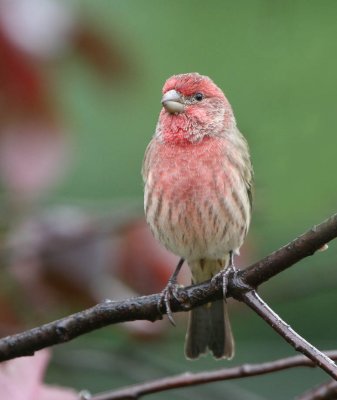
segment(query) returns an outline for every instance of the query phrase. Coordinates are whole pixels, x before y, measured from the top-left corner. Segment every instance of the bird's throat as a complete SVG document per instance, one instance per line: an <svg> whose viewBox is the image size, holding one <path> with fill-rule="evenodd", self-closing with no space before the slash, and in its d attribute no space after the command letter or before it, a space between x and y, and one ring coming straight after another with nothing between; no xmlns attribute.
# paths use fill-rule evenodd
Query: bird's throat
<svg viewBox="0 0 337 400"><path fill-rule="evenodd" d="M157 128L157 134L165 143L169 143L183 145L188 145L192 143L200 142L202 138L200 127L200 125L193 124L193 120L184 114L173 114L163 113L161 116L160 121Z"/></svg>

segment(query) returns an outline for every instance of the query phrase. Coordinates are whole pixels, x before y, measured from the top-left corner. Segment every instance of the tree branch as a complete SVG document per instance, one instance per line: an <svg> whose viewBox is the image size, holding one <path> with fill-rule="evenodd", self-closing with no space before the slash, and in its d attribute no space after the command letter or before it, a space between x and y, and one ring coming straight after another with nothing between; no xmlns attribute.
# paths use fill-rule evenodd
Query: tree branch
<svg viewBox="0 0 337 400"><path fill-rule="evenodd" d="M309 358L336 380L337 380L337 366L330 358L309 343L296 332L277 315L261 298L254 290L243 294L242 299L245 303L259 315L278 333L291 345L298 351L305 355Z"/></svg>
<svg viewBox="0 0 337 400"><path fill-rule="evenodd" d="M154 321L161 318L165 310L159 310L157 305L160 299L160 294L156 294L119 301L106 301L91 308L44 325L0 340L0 361L8 360L20 356L32 355L37 350L57 344L69 341L78 336L108 325L123 322L137 320L147 320ZM337 213L330 218L282 248L252 265L246 270L234 273L229 277L227 294L241 301L244 293L259 285L303 258L312 254L325 244L337 236ZM171 307L173 312L186 311L206 303L222 298L222 286L220 281L215 284L207 282L180 290L180 301L172 298Z"/></svg>
<svg viewBox="0 0 337 400"><path fill-rule="evenodd" d="M231 368L225 368L210 372L209 371L196 373L185 373L136 385L130 386L113 391L103 393L92 396L89 400L117 400L138 399L145 395L185 387L205 384L217 381L221 381L263 375L291 368L300 367L314 367L317 365L304 356L295 356L258 364L245 364ZM337 350L324 352L332 359L337 360ZM299 400L319 400L315 398L299 398Z"/></svg>
<svg viewBox="0 0 337 400"><path fill-rule="evenodd" d="M313 254L323 246L332 240L337 237L337 214L334 214L320 224L315 226L294 240L268 256L250 266L242 272L241 279L247 284L253 287L256 287L288 268L302 259Z"/></svg>
<svg viewBox="0 0 337 400"><path fill-rule="evenodd" d="M337 382L335 381L329 381L314 388L297 397L296 396L296 400L335 400L337 397Z"/></svg>

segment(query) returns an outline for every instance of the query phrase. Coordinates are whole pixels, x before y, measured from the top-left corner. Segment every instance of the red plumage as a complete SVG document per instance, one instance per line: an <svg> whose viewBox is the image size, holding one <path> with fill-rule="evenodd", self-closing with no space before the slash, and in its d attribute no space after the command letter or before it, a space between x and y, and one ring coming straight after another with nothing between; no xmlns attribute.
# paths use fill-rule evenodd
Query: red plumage
<svg viewBox="0 0 337 400"><path fill-rule="evenodd" d="M251 193L252 171L247 143L237 128L231 106L221 90L208 78L195 73L172 76L164 85L162 102L164 107L161 111L155 134L147 149L144 160L143 171L145 186L145 211L147 220L155 237L172 252L187 260L192 272L193 283L201 282L211 278L229 264L230 253L238 253L249 228L251 213ZM209 348L217 358L231 358L235 350L228 318L223 302L216 302L210 305L192 311L187 337L186 354L188 358L196 358Z"/></svg>

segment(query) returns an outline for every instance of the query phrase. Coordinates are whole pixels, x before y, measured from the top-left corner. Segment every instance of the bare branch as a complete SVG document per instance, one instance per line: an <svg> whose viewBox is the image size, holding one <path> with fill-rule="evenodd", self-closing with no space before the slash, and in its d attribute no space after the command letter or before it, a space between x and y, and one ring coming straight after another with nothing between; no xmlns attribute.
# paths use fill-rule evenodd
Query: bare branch
<svg viewBox="0 0 337 400"><path fill-rule="evenodd" d="M35 351L57 344L67 342L81 335L111 324L139 319L154 321L162 316L157 308L158 295L152 295L150 296L139 297L116 302L108 300L93 307L50 323L10 336L8 336L0 340L0 361L3 361L22 356L33 355Z"/></svg>
<svg viewBox="0 0 337 400"><path fill-rule="evenodd" d="M242 299L245 303L259 315L278 333L291 345L298 351L305 355L313 361L337 381L337 366L331 359L308 342L297 333L276 314L261 298L254 290L243 294Z"/></svg>
<svg viewBox="0 0 337 400"><path fill-rule="evenodd" d="M114 391L94 395L90 400L116 400L137 399L145 395L185 387L205 384L217 381L221 381L263 375L291 368L300 367L316 367L316 365L305 356L295 356L258 364L245 364L231 368L225 368L211 372L187 373L181 374L136 385L130 386ZM337 350L332 351L327 351L324 353L332 359L337 360ZM317 399L306 399L302 398L299 400L319 400Z"/></svg>
<svg viewBox="0 0 337 400"><path fill-rule="evenodd" d="M8 360L17 357L29 355L40 349L68 341L83 334L108 325L123 322L137 320L147 320L154 321L162 318L163 310L158 310L157 304L160 298L160 294L155 294L119 301L106 301L91 308L44 325L0 340L0 361ZM337 236L337 213L330 218L282 248L249 267L247 270L233 274L229 278L227 294L241 301L244 294L252 289L251 285L255 286L261 284L306 256L311 255L322 246ZM195 286L186 288L180 292L180 301L172 299L171 306L172 312L186 311L206 303L222 298L222 291L221 282L214 284L206 282Z"/></svg>
<svg viewBox="0 0 337 400"><path fill-rule="evenodd" d="M265 282L274 276L306 257L312 255L323 246L332 240L337 237L337 214L334 214L320 224L315 226L311 229L294 240L273 253L245 269L242 273L242 280L247 284L253 287L256 287Z"/></svg>
<svg viewBox="0 0 337 400"><path fill-rule="evenodd" d="M296 399L299 400L335 400L337 397L337 382L335 381L329 381L314 388L297 397Z"/></svg>

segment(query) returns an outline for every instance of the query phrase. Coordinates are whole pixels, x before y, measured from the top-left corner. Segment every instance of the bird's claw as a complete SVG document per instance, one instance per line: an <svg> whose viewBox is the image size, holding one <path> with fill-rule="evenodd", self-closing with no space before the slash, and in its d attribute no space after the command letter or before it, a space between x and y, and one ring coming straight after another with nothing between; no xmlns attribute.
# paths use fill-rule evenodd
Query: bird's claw
<svg viewBox="0 0 337 400"><path fill-rule="evenodd" d="M167 285L161 293L158 303L158 308L161 313L162 307L161 307L164 302L166 313L170 322L173 326L176 326L175 319L174 321L173 315L170 304L170 302L173 298L179 301L179 299L178 290L180 286L173 280L169 280Z"/></svg>
<svg viewBox="0 0 337 400"><path fill-rule="evenodd" d="M234 274L238 271L233 262L233 261L232 257L231 257L229 265L225 268L215 275L214 275L212 279L212 283L216 283L220 278L222 281L223 297L224 301L226 301L227 295L227 290L229 278L229 276Z"/></svg>

